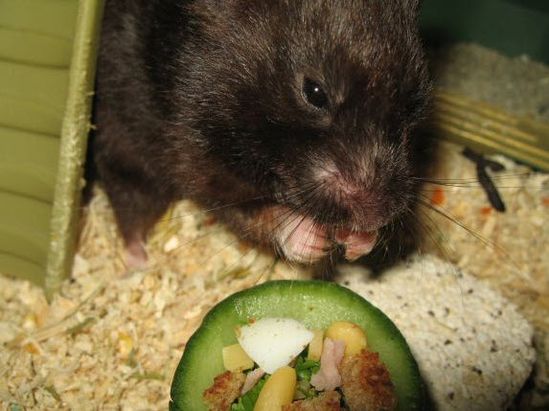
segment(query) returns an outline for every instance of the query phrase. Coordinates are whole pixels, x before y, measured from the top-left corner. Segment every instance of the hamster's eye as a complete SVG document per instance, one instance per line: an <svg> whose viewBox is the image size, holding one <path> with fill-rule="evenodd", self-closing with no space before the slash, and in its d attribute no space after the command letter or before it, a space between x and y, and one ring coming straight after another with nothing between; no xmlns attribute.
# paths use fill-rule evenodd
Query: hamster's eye
<svg viewBox="0 0 549 411"><path fill-rule="evenodd" d="M303 94L308 103L319 109L323 109L327 107L328 103L328 98L326 94L320 85L314 81L308 78L305 78L303 84Z"/></svg>

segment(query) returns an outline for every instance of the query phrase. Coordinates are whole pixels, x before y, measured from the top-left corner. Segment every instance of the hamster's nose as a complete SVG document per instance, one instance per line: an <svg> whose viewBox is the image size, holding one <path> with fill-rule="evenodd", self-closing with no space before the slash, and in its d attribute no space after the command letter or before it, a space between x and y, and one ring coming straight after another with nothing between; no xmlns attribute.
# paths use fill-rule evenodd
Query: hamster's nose
<svg viewBox="0 0 549 411"><path fill-rule="evenodd" d="M334 218L334 223L346 226L353 230L363 232L375 231L387 223L390 218L390 211L386 204L388 200L382 185L376 186L366 174L359 175L345 174L333 163L328 162L315 171L315 178L324 199L325 208Z"/></svg>

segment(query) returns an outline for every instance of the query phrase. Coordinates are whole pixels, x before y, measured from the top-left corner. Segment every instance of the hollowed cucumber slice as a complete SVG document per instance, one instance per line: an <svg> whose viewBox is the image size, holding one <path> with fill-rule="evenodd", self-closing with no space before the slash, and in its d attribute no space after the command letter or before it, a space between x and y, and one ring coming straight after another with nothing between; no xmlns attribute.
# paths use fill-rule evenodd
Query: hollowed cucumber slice
<svg viewBox="0 0 549 411"><path fill-rule="evenodd" d="M202 398L203 391L213 383L214 377L224 372L222 357L222 347L236 343L235 327L253 319L272 317L294 318L311 329L325 329L334 321L351 321L363 328L367 335L369 349L378 353L388 369L398 398L398 410L419 410L425 408L424 388L417 365L403 336L387 316L356 293L336 284L322 281L301 281L284 280L269 282L234 294L218 304L207 314L200 327L189 340L172 382L170 411L196 411L207 410Z"/></svg>

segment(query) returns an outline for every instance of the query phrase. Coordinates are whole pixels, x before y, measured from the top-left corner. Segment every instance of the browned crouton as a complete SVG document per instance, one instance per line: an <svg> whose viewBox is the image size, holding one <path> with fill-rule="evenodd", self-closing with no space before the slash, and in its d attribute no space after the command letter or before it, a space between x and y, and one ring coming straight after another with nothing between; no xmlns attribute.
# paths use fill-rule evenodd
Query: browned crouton
<svg viewBox="0 0 549 411"><path fill-rule="evenodd" d="M320 394L318 397L310 399L295 401L291 404L283 407L283 411L341 411L340 402L340 394L335 391L328 391Z"/></svg>
<svg viewBox="0 0 549 411"><path fill-rule="evenodd" d="M360 353L346 358L341 362L340 370L342 377L342 390L344 399L351 411L390 411L396 408L397 400L388 370L380 360L378 354L363 349Z"/></svg>
<svg viewBox="0 0 549 411"><path fill-rule="evenodd" d="M228 411L231 405L240 395L241 389L245 380L245 375L241 372L232 372L228 371L214 378L214 384L203 392L203 398L210 411Z"/></svg>

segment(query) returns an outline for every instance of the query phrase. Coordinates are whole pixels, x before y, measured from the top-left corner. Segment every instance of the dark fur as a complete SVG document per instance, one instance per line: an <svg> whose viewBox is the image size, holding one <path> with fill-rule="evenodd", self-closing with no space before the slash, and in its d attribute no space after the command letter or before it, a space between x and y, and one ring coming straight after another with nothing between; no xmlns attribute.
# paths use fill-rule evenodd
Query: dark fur
<svg viewBox="0 0 549 411"><path fill-rule="evenodd" d="M415 127L423 115L430 86L416 25L417 0L345 0L107 0L99 63L96 113L97 131L94 152L99 175L113 205L122 234L128 242L144 238L148 230L172 202L186 196L209 208L235 203L240 205L219 210L218 215L242 236L268 246L270 226L255 224L267 204L282 203L313 216L321 224L351 225L366 230L380 228L411 208L416 189L413 153ZM307 194L295 195L311 183L311 162L321 162L329 158L340 168L344 179L365 189L351 198L344 197L329 181L315 191L313 204ZM310 107L302 97L301 82L304 75L323 83L332 103L326 113ZM357 164L369 164L367 173Z"/></svg>

